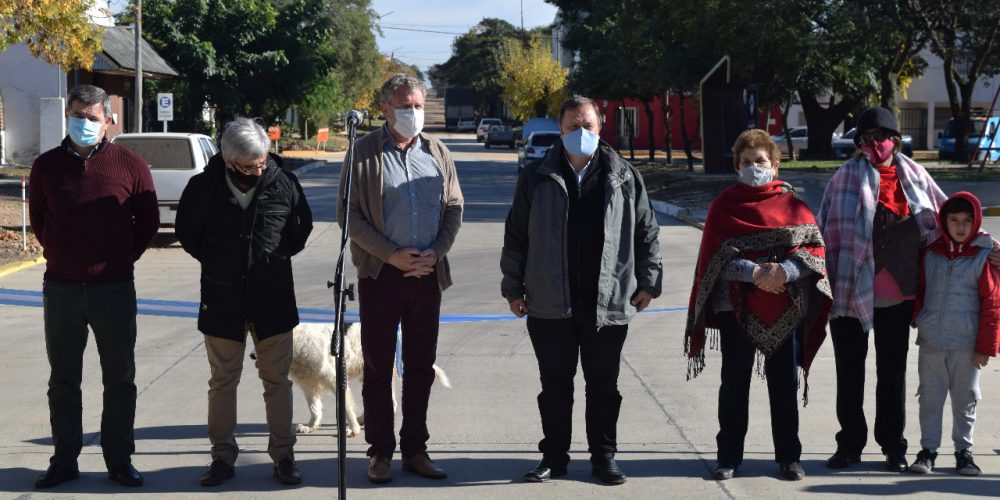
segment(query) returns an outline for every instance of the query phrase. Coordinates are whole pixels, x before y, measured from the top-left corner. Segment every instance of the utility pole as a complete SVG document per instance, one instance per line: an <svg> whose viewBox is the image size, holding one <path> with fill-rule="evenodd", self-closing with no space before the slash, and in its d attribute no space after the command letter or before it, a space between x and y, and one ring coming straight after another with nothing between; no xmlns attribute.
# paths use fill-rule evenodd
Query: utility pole
<svg viewBox="0 0 1000 500"><path fill-rule="evenodd" d="M520 0L520 24L522 36L522 46L527 46L526 39L527 41L527 35L524 30L523 11L523 0Z"/></svg>
<svg viewBox="0 0 1000 500"><path fill-rule="evenodd" d="M136 16L135 23L135 92L135 132L142 132L142 91L143 85L141 49L141 10L142 0L136 0L135 12Z"/></svg>

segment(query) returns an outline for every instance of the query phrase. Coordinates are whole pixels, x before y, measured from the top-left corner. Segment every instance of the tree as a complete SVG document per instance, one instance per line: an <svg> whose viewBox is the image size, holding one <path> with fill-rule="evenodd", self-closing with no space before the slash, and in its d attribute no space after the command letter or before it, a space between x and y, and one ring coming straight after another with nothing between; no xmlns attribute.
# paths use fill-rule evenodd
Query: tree
<svg viewBox="0 0 1000 500"><path fill-rule="evenodd" d="M550 115L551 111L557 109L566 96L565 88L568 71L552 58L549 49L538 40L531 40L526 47L521 41L508 40L501 58L502 77L501 77L502 95L511 112L517 119L525 121L533 117L545 117Z"/></svg>
<svg viewBox="0 0 1000 500"><path fill-rule="evenodd" d="M345 108L372 84L377 75L369 66L376 66L376 59L369 64L366 58L375 55L372 14L366 0L146 0L145 31L167 59L183 74L188 93L188 120L195 122L204 102L216 106L219 117L224 120L236 114L262 117L273 121L289 106L318 106L315 114L326 115L333 106Z"/></svg>
<svg viewBox="0 0 1000 500"><path fill-rule="evenodd" d="M1000 58L997 54L997 47L1000 41L1000 5L996 2L953 2L942 0L907 0L906 5L910 13L917 19L929 40L932 51L942 59L946 88L957 137L955 142L954 161L964 163L968 157L967 143L962 132L970 127L972 95L979 79L985 76L992 76L1000 73Z"/></svg>
<svg viewBox="0 0 1000 500"><path fill-rule="evenodd" d="M95 54L101 50L102 41L100 29L90 21L87 12L93 2L86 0L0 0L0 51L4 51L12 45L23 42L33 56L68 71L75 66L91 69Z"/></svg>
<svg viewBox="0 0 1000 500"><path fill-rule="evenodd" d="M494 116L499 114L501 106L501 57L506 41L520 38L523 33L505 20L492 18L485 18L466 33L456 38L452 45L452 55L446 62L434 65L427 72L434 87L444 89L450 86L466 86L477 90L477 106L481 113Z"/></svg>

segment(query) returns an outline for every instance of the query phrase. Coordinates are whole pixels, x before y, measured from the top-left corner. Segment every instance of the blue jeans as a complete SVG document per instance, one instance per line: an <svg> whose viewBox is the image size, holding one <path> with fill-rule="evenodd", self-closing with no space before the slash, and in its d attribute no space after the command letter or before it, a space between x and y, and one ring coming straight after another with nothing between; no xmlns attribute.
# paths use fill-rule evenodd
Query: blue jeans
<svg viewBox="0 0 1000 500"><path fill-rule="evenodd" d="M75 467L82 447L82 391L83 354L88 340L88 325L93 332L100 357L104 390L101 429L101 444L106 464L110 467L129 462L135 448L133 431L136 401L134 350L136 339L136 298L134 282L130 281L102 284L65 284L48 281L43 284L44 322L47 355L51 370L47 393L55 452L50 463Z"/></svg>

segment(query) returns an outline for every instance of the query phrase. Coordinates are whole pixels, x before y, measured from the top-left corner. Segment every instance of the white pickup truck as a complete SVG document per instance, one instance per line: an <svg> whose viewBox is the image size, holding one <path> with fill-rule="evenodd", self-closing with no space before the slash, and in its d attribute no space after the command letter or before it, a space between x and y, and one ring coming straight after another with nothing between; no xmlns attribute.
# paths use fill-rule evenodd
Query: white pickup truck
<svg viewBox="0 0 1000 500"><path fill-rule="evenodd" d="M150 168L158 201L161 226L173 226L176 218L176 212L180 197L190 178L203 171L210 158L220 151L212 139L206 135L190 133L128 133L119 135L112 139L114 143L132 150L143 157Z"/></svg>

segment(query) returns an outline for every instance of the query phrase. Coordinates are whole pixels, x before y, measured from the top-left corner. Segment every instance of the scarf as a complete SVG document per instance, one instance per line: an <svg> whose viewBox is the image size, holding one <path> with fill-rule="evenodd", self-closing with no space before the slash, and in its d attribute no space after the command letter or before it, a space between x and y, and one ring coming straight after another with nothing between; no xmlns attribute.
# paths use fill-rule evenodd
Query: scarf
<svg viewBox="0 0 1000 500"><path fill-rule="evenodd" d="M895 164L885 167L879 166L879 193L878 202L900 217L904 217L910 214L910 210L898 176L897 177Z"/></svg>
<svg viewBox="0 0 1000 500"><path fill-rule="evenodd" d="M830 317L853 317L860 321L865 332L873 329L874 297L874 261L872 243L873 225L880 181L878 171L863 158L851 158L834 173L826 188L817 217L826 246L827 268L833 290L834 302ZM912 216L916 219L920 227L922 239L926 242L934 241L941 235L937 212L947 198L924 168L903 154L897 154L894 161L898 178Z"/></svg>
<svg viewBox="0 0 1000 500"><path fill-rule="evenodd" d="M760 355L766 358L780 347L801 325L805 337L796 356L806 376L811 363L826 335L825 329L832 297L825 271L825 256L823 240L812 213L804 202L795 196L790 185L780 180L756 188L740 184L727 188L712 202L706 220L690 297L685 337L685 351L688 358L688 379L695 377L704 369L707 330L711 330L714 339L718 336L719 321L711 306L711 295L723 269L733 258L741 256L759 263L796 259L811 271L805 281L809 284L800 287L800 282L787 283L785 293L775 294L764 292L749 284L730 282L729 291L737 319ZM803 301L809 306L804 310ZM758 370L764 369L759 362Z"/></svg>

